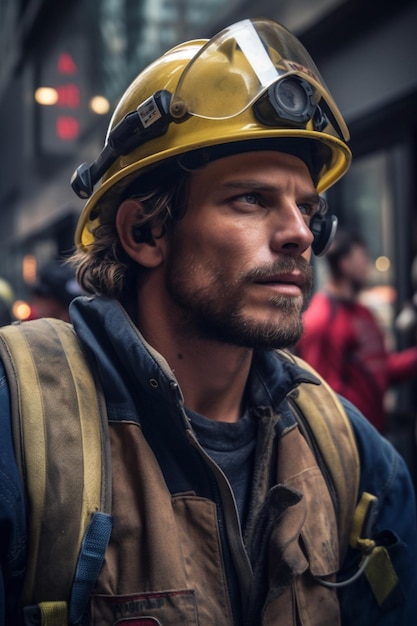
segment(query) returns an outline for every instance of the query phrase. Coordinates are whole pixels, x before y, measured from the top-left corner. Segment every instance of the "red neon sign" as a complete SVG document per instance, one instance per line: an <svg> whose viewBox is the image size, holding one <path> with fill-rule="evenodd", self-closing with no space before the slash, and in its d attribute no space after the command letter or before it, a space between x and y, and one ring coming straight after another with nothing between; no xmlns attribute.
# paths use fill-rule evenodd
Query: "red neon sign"
<svg viewBox="0 0 417 626"><path fill-rule="evenodd" d="M63 141L71 141L77 139L79 135L79 122L76 118L69 116L58 116L56 122L56 133L59 139Z"/></svg>
<svg viewBox="0 0 417 626"><path fill-rule="evenodd" d="M80 90L78 85L74 83L69 83L69 84L57 86L56 90L58 94L57 106L62 108L64 107L73 109L77 109L80 105Z"/></svg>
<svg viewBox="0 0 417 626"><path fill-rule="evenodd" d="M75 148L81 133L81 117L82 95L80 81L80 72L77 61L78 48L70 48L71 52L64 48L57 50L44 67L44 82L54 88L57 94L55 105L41 108L41 149L46 154L70 154Z"/></svg>
<svg viewBox="0 0 417 626"><path fill-rule="evenodd" d="M62 52L59 56L57 64L57 71L59 75L75 75L77 72L77 67L75 62L70 54L66 52Z"/></svg>

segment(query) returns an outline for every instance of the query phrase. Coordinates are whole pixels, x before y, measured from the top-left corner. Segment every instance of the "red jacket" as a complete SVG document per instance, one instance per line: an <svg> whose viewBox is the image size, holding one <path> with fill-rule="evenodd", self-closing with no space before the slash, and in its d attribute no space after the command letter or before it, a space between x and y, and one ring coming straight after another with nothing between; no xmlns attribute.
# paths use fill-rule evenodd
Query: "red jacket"
<svg viewBox="0 0 417 626"><path fill-rule="evenodd" d="M337 299L319 291L313 297L304 317L305 331L296 349L297 353L320 373L336 391L355 404L375 427L380 431L384 431L385 426L384 405L384 395L390 385L403 381L417 375L417 347L413 347L400 352L389 353L385 346L384 334L374 316L368 308L357 302L350 302Z"/></svg>

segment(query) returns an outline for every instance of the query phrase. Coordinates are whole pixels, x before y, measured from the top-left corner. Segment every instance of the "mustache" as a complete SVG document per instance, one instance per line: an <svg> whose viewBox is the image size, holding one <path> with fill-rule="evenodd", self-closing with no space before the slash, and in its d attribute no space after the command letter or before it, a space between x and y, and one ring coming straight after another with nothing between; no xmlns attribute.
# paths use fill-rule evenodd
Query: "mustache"
<svg viewBox="0 0 417 626"><path fill-rule="evenodd" d="M275 261L272 265L268 265L260 266L249 271L245 274L244 279L245 283L249 283L266 280L271 276L288 273L297 272L302 276L303 286L303 291L311 291L313 284L313 270L312 265L302 258L296 258L289 256L282 256Z"/></svg>

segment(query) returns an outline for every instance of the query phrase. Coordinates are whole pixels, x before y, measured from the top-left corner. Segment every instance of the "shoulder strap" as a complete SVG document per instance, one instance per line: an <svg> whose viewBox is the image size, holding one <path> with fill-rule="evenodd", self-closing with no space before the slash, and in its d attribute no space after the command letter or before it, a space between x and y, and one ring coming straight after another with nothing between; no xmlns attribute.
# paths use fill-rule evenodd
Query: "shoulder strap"
<svg viewBox="0 0 417 626"><path fill-rule="evenodd" d="M359 456L352 426L338 397L330 387L311 366L298 357L285 351L279 351L280 354L312 373L320 380L321 384L301 383L289 396L289 400L295 411L301 429L304 433L315 453L327 482L335 507L339 531L340 552L343 557L348 546L352 523L358 498L360 466Z"/></svg>
<svg viewBox="0 0 417 626"><path fill-rule="evenodd" d="M91 546L91 527L98 525L106 546L111 528L110 508L111 504L110 454L105 403L101 390L71 325L54 319L41 319L0 328L0 355L4 363L9 382L12 411L12 425L16 455L26 490L29 515L29 555L23 595L23 605L38 604L41 608L42 624L62 624L68 621L48 621L47 616L60 603L71 609L71 595L76 569L84 579L92 577L85 569L85 557L78 555L83 541ZM84 602L80 599L80 581L73 591L76 607L71 612L79 613ZM85 533L90 527L90 539Z"/></svg>
<svg viewBox="0 0 417 626"><path fill-rule="evenodd" d="M291 395L290 400L299 419L299 423L316 452L317 457L327 481L334 500L339 530L340 555L342 560L348 545L361 552L362 556L358 570L350 578L337 582L329 582L317 577L317 581L330 588L345 587L355 581L364 572L376 600L381 607L389 607L399 592L399 582L387 549L372 539L373 527L378 506L378 499L372 494L364 492L359 496L360 460L352 426L336 394L311 366L301 359L283 351L282 354L315 375L321 381L319 385L303 383Z"/></svg>

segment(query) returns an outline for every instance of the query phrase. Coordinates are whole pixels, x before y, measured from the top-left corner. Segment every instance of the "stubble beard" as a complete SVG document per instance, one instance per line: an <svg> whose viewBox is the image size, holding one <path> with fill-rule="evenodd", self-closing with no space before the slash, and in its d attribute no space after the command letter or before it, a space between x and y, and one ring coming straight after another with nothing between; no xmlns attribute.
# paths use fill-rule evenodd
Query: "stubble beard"
<svg viewBox="0 0 417 626"><path fill-rule="evenodd" d="M172 260L167 279L167 287L173 300L182 312L181 327L179 331L191 337L255 349L274 349L285 348L296 344L303 332L302 313L305 310L312 287L312 267L303 259L282 256L273 267L258 268L244 275L232 284L227 278L224 271L217 269L213 273L213 277L209 285L198 289L192 288L188 276L194 271L192 261L183 257ZM277 273L292 271L296 269L301 270L306 279L302 289L302 297L274 296L269 299L269 306L278 313L273 321L261 322L245 315L243 311L245 287Z"/></svg>

